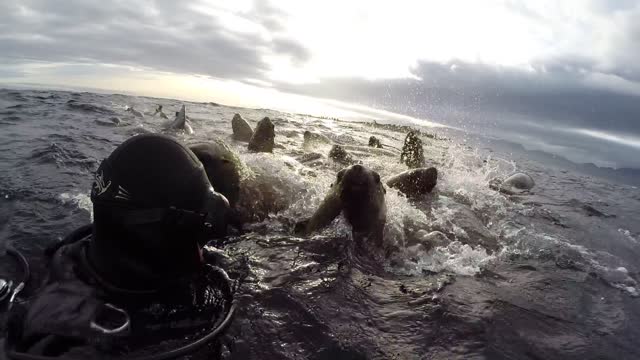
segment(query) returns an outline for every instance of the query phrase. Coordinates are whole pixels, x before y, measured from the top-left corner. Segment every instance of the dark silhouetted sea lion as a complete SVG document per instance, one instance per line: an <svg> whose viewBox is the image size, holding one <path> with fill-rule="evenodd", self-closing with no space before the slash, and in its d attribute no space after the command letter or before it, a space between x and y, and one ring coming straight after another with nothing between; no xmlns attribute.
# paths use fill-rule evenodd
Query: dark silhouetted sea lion
<svg viewBox="0 0 640 360"><path fill-rule="evenodd" d="M163 113L163 107L162 105L158 105L155 111L151 116L155 116L159 114L160 117L164 119L168 119L167 115Z"/></svg>
<svg viewBox="0 0 640 360"><path fill-rule="evenodd" d="M417 196L431 192L435 186L437 182L438 173L436 168L430 167L432 168L421 168L408 170L389 178L385 181L387 185L392 188L395 188L409 197Z"/></svg>
<svg viewBox="0 0 640 360"><path fill-rule="evenodd" d="M167 129L179 130L183 130L189 134L193 134L194 132L187 119L185 105L182 106L179 112L176 112L175 118L172 122L167 125Z"/></svg>
<svg viewBox="0 0 640 360"><path fill-rule="evenodd" d="M328 157L335 161L335 162L339 163L343 165L350 165L356 162L352 156L352 155L347 152L342 146L338 145L333 145L329 152Z"/></svg>
<svg viewBox="0 0 640 360"><path fill-rule="evenodd" d="M189 147L202 163L204 167L210 182L214 190L224 195L228 200L231 207L235 207L238 200L240 189L240 160L223 142L210 142L192 145Z"/></svg>
<svg viewBox="0 0 640 360"><path fill-rule="evenodd" d="M251 138L248 145L248 150L254 152L273 152L274 145L275 133L274 125L268 117L266 117L261 120L258 123L252 137Z"/></svg>
<svg viewBox="0 0 640 360"><path fill-rule="evenodd" d="M370 147L379 148L383 148L383 147L379 139L374 136L371 136L369 139L368 146Z"/></svg>
<svg viewBox="0 0 640 360"><path fill-rule="evenodd" d="M254 133L253 129L251 127L247 121L239 114L235 114L231 122L232 126L233 135L233 139L245 142L249 142Z"/></svg>
<svg viewBox="0 0 640 360"><path fill-rule="evenodd" d="M402 150L400 161L405 164L410 168L416 168L423 167L425 162L424 155L423 144L421 139L417 135L414 131L410 131L406 136Z"/></svg>
<svg viewBox="0 0 640 360"><path fill-rule="evenodd" d="M228 223L238 229L245 223L262 221L271 213L276 213L286 208L291 200L286 197L273 183L271 179L260 174L255 173L247 167L237 155L222 141L212 141L214 142L191 145L190 148L203 164L210 182L216 191L224 195L228 200L231 207Z"/></svg>
<svg viewBox="0 0 640 360"><path fill-rule="evenodd" d="M364 238L381 248L384 227L386 220L386 206L385 197L386 191L377 172L368 169L361 165L353 165L338 172L335 182L317 210L309 220L300 222L296 226L296 233L301 234L308 234L326 227L341 213L352 227L353 237L359 244Z"/></svg>

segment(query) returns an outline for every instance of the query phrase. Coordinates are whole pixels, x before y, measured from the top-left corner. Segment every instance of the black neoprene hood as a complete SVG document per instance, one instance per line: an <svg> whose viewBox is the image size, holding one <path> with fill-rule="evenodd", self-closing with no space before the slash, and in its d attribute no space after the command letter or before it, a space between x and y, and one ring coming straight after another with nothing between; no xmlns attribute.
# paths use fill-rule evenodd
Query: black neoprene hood
<svg viewBox="0 0 640 360"><path fill-rule="evenodd" d="M102 206L112 203L119 206L126 206L136 208L161 208L174 207L198 212L201 208L204 195L209 190L210 185L202 165L195 155L185 146L170 137L156 134L145 134L132 137L116 148L108 158L104 160L97 171L91 194L94 205L98 202Z"/></svg>

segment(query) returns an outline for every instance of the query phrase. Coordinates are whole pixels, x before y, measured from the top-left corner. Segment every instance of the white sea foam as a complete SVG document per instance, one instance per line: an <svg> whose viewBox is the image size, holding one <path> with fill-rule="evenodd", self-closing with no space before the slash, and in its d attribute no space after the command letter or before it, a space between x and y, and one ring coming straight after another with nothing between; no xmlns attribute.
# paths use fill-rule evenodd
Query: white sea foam
<svg viewBox="0 0 640 360"><path fill-rule="evenodd" d="M75 206L80 209L87 211L89 214L91 221L93 221L93 210L92 203L90 198L87 194L79 193L73 194L67 193L63 193L58 196L58 199L64 204L70 204Z"/></svg>
<svg viewBox="0 0 640 360"><path fill-rule="evenodd" d="M626 239L635 244L638 244L639 242L638 238L633 236L630 231L625 229L620 228L619 227L618 232L623 235Z"/></svg>
<svg viewBox="0 0 640 360"><path fill-rule="evenodd" d="M475 248L457 241L455 241L446 246L436 248L428 252L420 251L412 256L412 260L405 259L400 266L389 266L388 269L393 272L406 275L422 275L424 271L433 272L450 272L460 275L471 276L477 274L486 265L495 259L494 255L488 254L486 250L479 246Z"/></svg>

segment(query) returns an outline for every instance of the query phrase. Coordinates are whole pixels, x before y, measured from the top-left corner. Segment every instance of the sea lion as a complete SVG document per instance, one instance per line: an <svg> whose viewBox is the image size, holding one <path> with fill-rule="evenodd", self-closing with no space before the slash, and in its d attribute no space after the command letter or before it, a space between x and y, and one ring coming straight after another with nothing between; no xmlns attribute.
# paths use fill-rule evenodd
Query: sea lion
<svg viewBox="0 0 640 360"><path fill-rule="evenodd" d="M268 117L266 117L259 121L253 134L249 142L248 146L248 150L252 152L273 152L275 134L274 125Z"/></svg>
<svg viewBox="0 0 640 360"><path fill-rule="evenodd" d="M332 142L328 137L322 134L310 132L311 131L305 131L303 135L304 141L304 147L312 145L316 143L327 144L331 144Z"/></svg>
<svg viewBox="0 0 640 360"><path fill-rule="evenodd" d="M425 162L423 146L422 141L417 135L415 131L410 131L406 136L402 150L400 159L401 163L405 163L409 168L416 168L423 167Z"/></svg>
<svg viewBox="0 0 640 360"><path fill-rule="evenodd" d="M140 112L134 109L133 107L127 106L125 110L126 111L130 113L136 117L144 117L144 115Z"/></svg>
<svg viewBox="0 0 640 360"><path fill-rule="evenodd" d="M211 184L216 191L224 195L228 200L231 207L235 207L238 200L240 189L240 159L231 151L227 145L221 142L210 142L208 143L201 143L188 146L200 161L203 165Z"/></svg>
<svg viewBox="0 0 640 360"><path fill-rule="evenodd" d="M493 189L509 195L521 194L530 190L536 185L532 177L527 174L523 173L515 173L500 183L499 181L492 181L489 186Z"/></svg>
<svg viewBox="0 0 640 360"><path fill-rule="evenodd" d="M107 120L109 121L101 120L95 120L96 123L100 125L107 126L117 126L121 125L122 121L119 117L111 117Z"/></svg>
<svg viewBox="0 0 640 360"><path fill-rule="evenodd" d="M384 226L386 222L386 206L385 197L386 191L377 172L368 169L361 165L353 165L338 172L335 182L319 207L309 220L298 222L295 229L296 233L303 235L309 234L328 226L341 212L352 227L353 237L357 244L361 244L363 239L367 239L378 247L382 246Z"/></svg>
<svg viewBox="0 0 640 360"><path fill-rule="evenodd" d="M233 139L244 142L249 142L254 133L253 129L251 127L246 120L242 118L241 114L235 114L231 122L233 134Z"/></svg>
<svg viewBox="0 0 640 360"><path fill-rule="evenodd" d="M164 119L168 119L168 118L165 113L164 115L163 109L163 105L158 105L155 111L151 116L155 116L155 115L159 114L160 117Z"/></svg>
<svg viewBox="0 0 640 360"><path fill-rule="evenodd" d="M356 161L342 146L338 145L333 145L329 152L328 157L335 161L335 162L339 163L343 165L350 165L356 163Z"/></svg>
<svg viewBox="0 0 640 360"><path fill-rule="evenodd" d="M167 126L168 129L180 130L184 130L187 134L193 134L194 132L187 119L185 105L182 106L179 112L176 112L175 119L170 123Z"/></svg>
<svg viewBox="0 0 640 360"><path fill-rule="evenodd" d="M227 223L241 230L244 223L263 221L271 213L276 213L286 208L291 200L286 197L279 189L277 184L273 184L273 179L253 171L222 141L190 145L190 148L198 158L204 166L208 179L216 191L222 194L228 199L231 209Z"/></svg>
<svg viewBox="0 0 640 360"><path fill-rule="evenodd" d="M437 182L438 173L436 168L433 167L429 168L423 168L411 169L386 179L385 183L391 188L395 188L409 197L417 196L431 192L435 186Z"/></svg>
<svg viewBox="0 0 640 360"><path fill-rule="evenodd" d="M371 136L369 139L368 146L370 147L379 148L383 148L383 147L379 139L374 136Z"/></svg>

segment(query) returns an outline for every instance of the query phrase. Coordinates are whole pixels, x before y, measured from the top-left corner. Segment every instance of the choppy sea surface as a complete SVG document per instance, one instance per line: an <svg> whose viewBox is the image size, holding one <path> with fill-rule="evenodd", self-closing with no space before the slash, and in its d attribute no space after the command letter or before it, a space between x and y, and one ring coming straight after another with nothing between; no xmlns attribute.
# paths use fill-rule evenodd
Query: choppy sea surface
<svg viewBox="0 0 640 360"><path fill-rule="evenodd" d="M413 201L387 188L388 217L384 239L403 248L391 262L352 249L349 226L340 218L322 233L304 239L293 235L294 221L310 216L323 198L341 165L326 160L310 164L306 152L327 154L330 146L303 147L303 131L318 132L347 147L363 164L387 177L405 170L398 157L408 127L346 121L273 111L120 95L0 89L0 245L12 244L27 255L38 277L44 247L91 220L89 193L93 170L118 144L136 133L162 132L167 121L150 115L160 103L169 116L185 103L195 133L168 132L188 144L220 138L232 147L255 175L267 182L284 205L265 220L248 226L244 235L227 239L225 249L230 257L248 256L251 271L239 293L240 311L228 333L232 359L640 359L640 221L640 191L635 187L611 182L530 160L526 156L471 146L464 136L443 128L421 128L428 165L438 167L440 179L433 193ZM267 115L275 123L277 148L273 154L251 154L244 143L232 141L230 119L238 112L253 125ZM510 196L491 190L490 180L505 177L516 171L529 173L537 183L531 194ZM444 233L448 241L426 252L403 249L406 239L424 236L433 230ZM7 256L0 256L0 276L16 274ZM367 150L366 143L373 134L386 146L384 151ZM128 105L148 115L139 118L124 110Z"/></svg>

